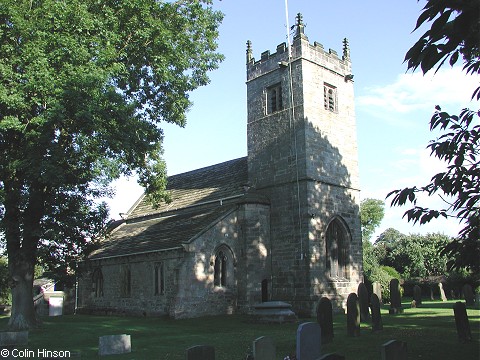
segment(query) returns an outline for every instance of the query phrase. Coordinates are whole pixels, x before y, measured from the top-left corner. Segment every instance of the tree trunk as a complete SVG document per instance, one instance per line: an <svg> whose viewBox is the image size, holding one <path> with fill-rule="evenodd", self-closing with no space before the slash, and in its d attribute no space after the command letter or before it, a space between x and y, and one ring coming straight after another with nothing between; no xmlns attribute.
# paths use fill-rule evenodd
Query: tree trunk
<svg viewBox="0 0 480 360"><path fill-rule="evenodd" d="M8 264L12 297L12 311L8 326L10 330L26 330L40 326L41 322L34 309L33 296L33 285L34 269L36 261L37 247L41 233L40 222L43 211L43 194L34 187L30 187L27 205L22 212L19 208L21 196L21 187L17 181L5 181L5 214L4 218L5 230L5 237L7 242Z"/></svg>
<svg viewBox="0 0 480 360"><path fill-rule="evenodd" d="M17 261L15 265L12 267L13 273L12 279L13 281L11 291L12 289L12 305L11 316L8 325L9 330L26 330L37 327L42 323L35 310L33 300L33 265ZM29 270L24 271L25 268Z"/></svg>

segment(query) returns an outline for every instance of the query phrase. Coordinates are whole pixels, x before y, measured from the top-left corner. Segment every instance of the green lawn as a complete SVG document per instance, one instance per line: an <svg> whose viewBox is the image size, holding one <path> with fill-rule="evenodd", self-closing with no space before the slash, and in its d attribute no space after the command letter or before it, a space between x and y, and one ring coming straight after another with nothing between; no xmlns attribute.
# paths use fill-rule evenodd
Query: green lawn
<svg viewBox="0 0 480 360"><path fill-rule="evenodd" d="M248 349L255 338L266 335L273 338L277 347L277 359L281 359L295 349L295 337L298 324L269 325L251 323L246 316L223 316L181 320L174 320L155 318L111 317L101 316L72 315L44 319L43 328L30 332L28 350L44 349L54 351L64 350L80 352L82 359L98 359L98 336L124 333L132 335L132 350L131 354L101 357L107 359L185 359L185 349L193 345L208 344L215 346L217 360L227 360L244 359ZM368 324L362 324L360 337L352 338L346 336L346 315L335 315L334 320L335 337L333 343L322 345L322 353L335 352L345 355L347 360L380 359L380 345L392 339L407 341L409 359L448 359L477 360L480 355L480 309L468 309L471 330L474 340L466 344L460 344L457 338L452 308L454 301L444 302L426 302L422 308L411 309L404 302L405 312L400 315L391 316L386 309L382 310L383 331L373 333ZM9 318L0 318L0 326L5 326ZM314 319L303 319L299 322L309 321Z"/></svg>

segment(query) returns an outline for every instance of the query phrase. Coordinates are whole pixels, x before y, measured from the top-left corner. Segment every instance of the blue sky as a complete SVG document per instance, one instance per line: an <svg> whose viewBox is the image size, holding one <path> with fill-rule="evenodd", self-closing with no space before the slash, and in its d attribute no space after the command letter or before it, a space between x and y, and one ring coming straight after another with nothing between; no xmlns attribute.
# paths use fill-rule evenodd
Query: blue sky
<svg viewBox="0 0 480 360"><path fill-rule="evenodd" d="M349 38L355 87L359 161L362 198L374 197L383 200L389 191L402 187L427 184L431 177L445 166L431 157L425 148L432 136L427 125L436 104L452 113L459 113L461 108L479 106L468 102L478 80L472 76L463 75L459 69L443 69L434 76L408 73L403 62L405 54L423 32L412 32L425 1L407 0L375 1L344 0L340 2L315 0L288 0L289 26L293 25L298 12L302 13L306 27L305 32L311 43L316 41L341 53L343 37ZM227 57L218 70L210 73L211 83L191 94L194 104L189 112L186 128L180 128L167 124L163 126L165 134L164 151L169 175L175 174L214 164L246 155L246 109L245 62L246 40L252 40L254 57L258 59L264 50L275 51L277 45L287 40L285 0L214 0L214 7L226 14L220 30L219 51ZM458 233L459 226L455 221L437 220L426 226L413 226L401 217L405 208L391 208L387 199L385 217L375 236L391 226L405 233L443 232L452 236ZM117 195L110 203L112 216L118 218L118 212L126 212L142 192L135 182L123 179L116 183ZM444 207L440 200L425 198L420 205Z"/></svg>

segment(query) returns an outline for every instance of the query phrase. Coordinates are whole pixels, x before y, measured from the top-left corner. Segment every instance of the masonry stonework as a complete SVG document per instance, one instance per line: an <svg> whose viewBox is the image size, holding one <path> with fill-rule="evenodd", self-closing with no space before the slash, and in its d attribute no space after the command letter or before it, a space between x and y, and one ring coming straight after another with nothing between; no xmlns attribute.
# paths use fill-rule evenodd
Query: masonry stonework
<svg viewBox="0 0 480 360"><path fill-rule="evenodd" d="M316 301L323 296L331 297L338 308L343 306L349 292L354 291L362 277L362 257L359 215L359 187L353 87L349 48L345 39L342 59L333 51L326 52L320 44L311 45L304 33L300 15L297 19L297 32L289 55L287 46L280 44L275 53L264 52L257 62L252 55L251 43L248 43L247 56L248 148L249 182L259 191L265 194L271 201L272 277L273 294L275 298L291 302L297 313L313 314ZM345 271L341 277L332 277L328 275L326 259L327 253L326 245L327 227L334 218L344 224L346 240L344 252L347 259ZM281 90L283 108L270 114L268 89L275 83ZM330 88L333 94L330 100L325 97Z"/></svg>
<svg viewBox="0 0 480 360"><path fill-rule="evenodd" d="M183 318L220 314L250 313L259 302L273 300L290 302L298 316L314 316L316 304L321 297L328 297L336 309L344 308L348 294L355 291L363 276L359 205L359 184L353 80L348 42L344 40L342 58L333 50L325 51L320 43L310 44L299 14L292 46L278 45L275 52L264 51L255 62L251 43L247 42L247 136L248 156L169 177L167 190L171 193L172 202L153 208L143 196L132 207L123 221L114 224L98 249L80 264L78 305L80 312L108 314L129 314Z"/></svg>

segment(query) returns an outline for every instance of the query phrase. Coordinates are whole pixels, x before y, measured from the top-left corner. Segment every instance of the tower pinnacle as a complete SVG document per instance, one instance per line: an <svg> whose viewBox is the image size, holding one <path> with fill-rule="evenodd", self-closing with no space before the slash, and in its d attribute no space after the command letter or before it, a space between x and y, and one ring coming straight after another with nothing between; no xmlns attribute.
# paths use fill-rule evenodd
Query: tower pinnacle
<svg viewBox="0 0 480 360"><path fill-rule="evenodd" d="M295 28L296 26L296 32L294 38L295 39L296 39L300 38L307 39L306 34L305 36L304 30L305 26L303 22L303 17L301 13L298 13L296 17L296 23Z"/></svg>
<svg viewBox="0 0 480 360"><path fill-rule="evenodd" d="M246 54L246 63L248 64L253 61L252 43L249 39L246 44L247 45Z"/></svg>

